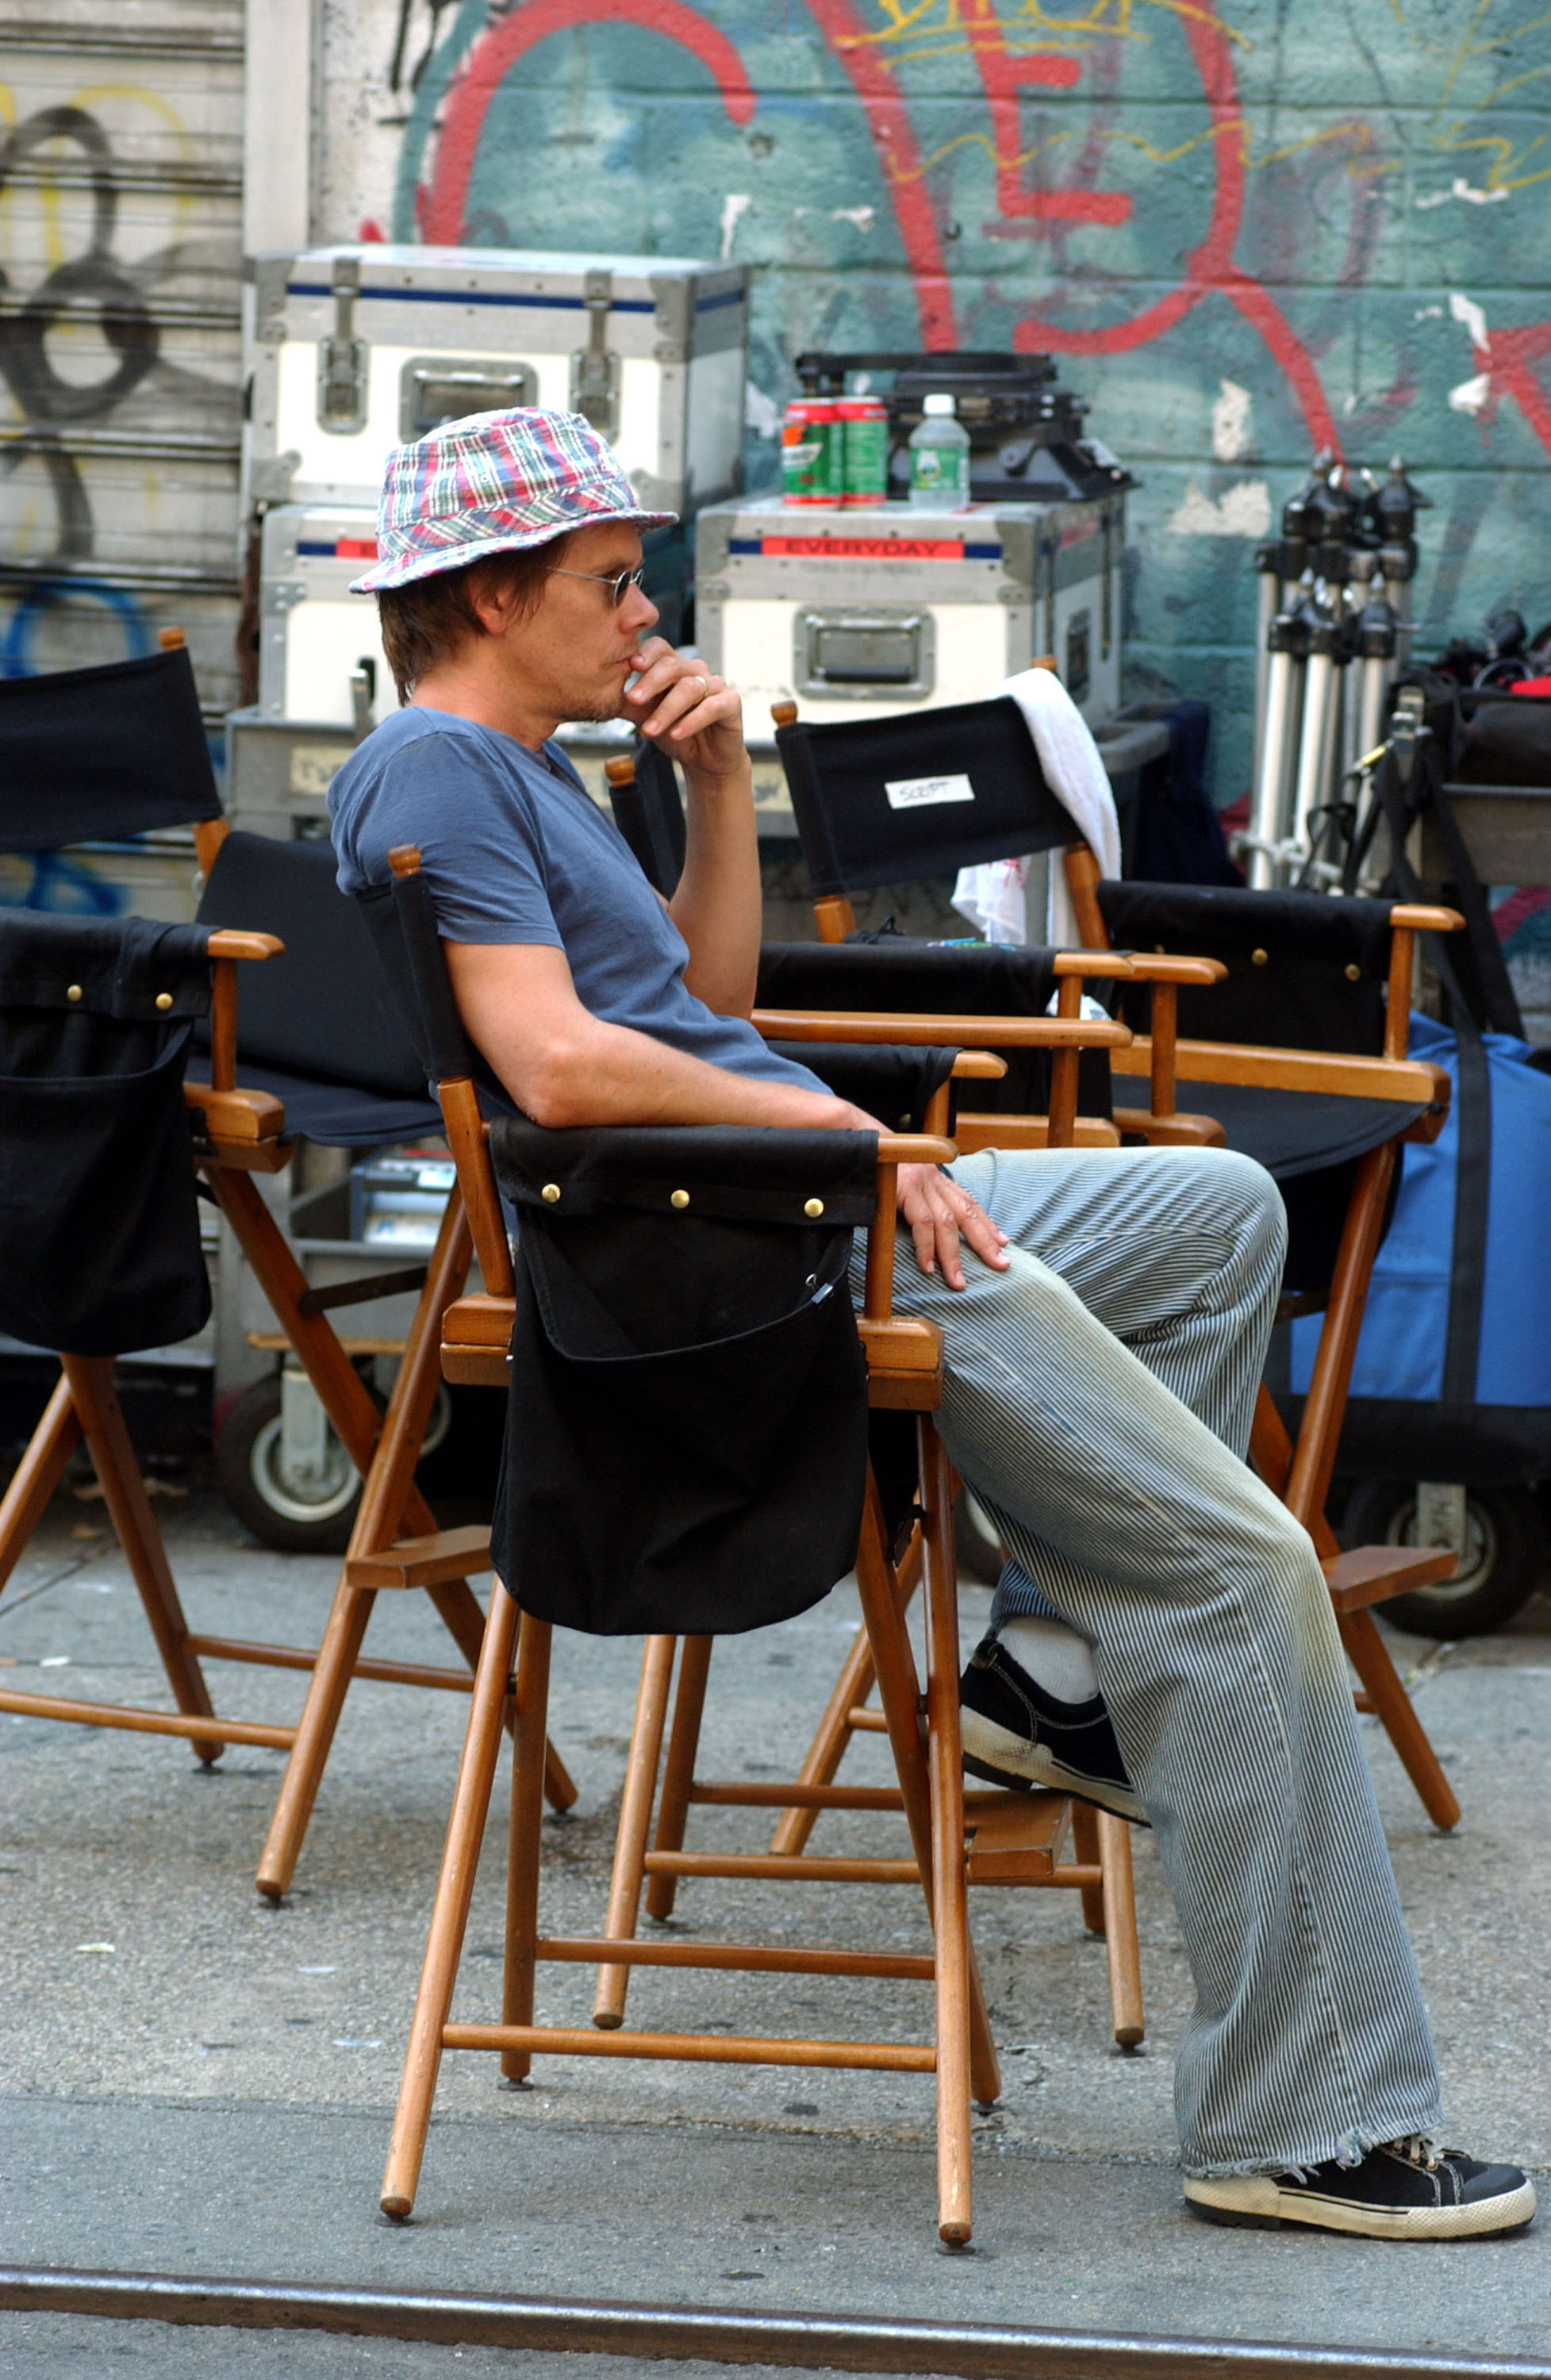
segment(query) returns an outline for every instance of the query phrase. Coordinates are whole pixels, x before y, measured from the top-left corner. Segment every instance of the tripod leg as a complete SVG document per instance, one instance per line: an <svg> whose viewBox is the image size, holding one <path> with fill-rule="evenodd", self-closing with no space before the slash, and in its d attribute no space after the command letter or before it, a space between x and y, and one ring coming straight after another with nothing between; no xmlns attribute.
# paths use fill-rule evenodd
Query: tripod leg
<svg viewBox="0 0 1551 2380"><path fill-rule="evenodd" d="M381 2199L383 2211L393 2217L406 2218L413 2205L436 2084L445 2025L456 1975L498 1756L518 1614L515 1603L498 1585L475 1679L463 1753L432 1912Z"/></svg>

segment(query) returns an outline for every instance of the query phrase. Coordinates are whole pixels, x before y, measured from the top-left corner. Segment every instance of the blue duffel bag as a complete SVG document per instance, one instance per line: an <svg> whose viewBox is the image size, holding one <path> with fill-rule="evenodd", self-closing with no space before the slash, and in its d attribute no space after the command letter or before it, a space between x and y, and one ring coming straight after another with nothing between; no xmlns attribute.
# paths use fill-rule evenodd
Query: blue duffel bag
<svg viewBox="0 0 1551 2380"><path fill-rule="evenodd" d="M1419 1541L1454 1543L1460 1560L1456 1581L1389 1602L1385 1616L1435 1635L1461 1635L1501 1624L1545 1582L1545 1538L1536 1486L1551 1476L1551 1079L1527 1043L1500 1034L1463 1035L1413 1014L1410 1054L1446 1067L1455 1085L1448 1122L1436 1144L1407 1146L1392 1220L1374 1267L1337 1466L1339 1475L1354 1482L1342 1533L1349 1542ZM1317 1317L1292 1324L1285 1386L1296 1399L1307 1390L1319 1327Z"/></svg>

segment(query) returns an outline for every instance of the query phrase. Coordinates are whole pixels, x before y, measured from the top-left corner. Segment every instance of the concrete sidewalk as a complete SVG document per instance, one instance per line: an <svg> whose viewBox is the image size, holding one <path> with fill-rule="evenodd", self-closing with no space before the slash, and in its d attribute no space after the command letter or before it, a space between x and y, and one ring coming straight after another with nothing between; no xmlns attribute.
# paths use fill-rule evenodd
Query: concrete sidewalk
<svg viewBox="0 0 1551 2380"><path fill-rule="evenodd" d="M1136 1838L1149 2041L1142 2058L1120 2058L1109 2043L1103 1956L1066 1892L977 1893L973 1912L1003 2068L1003 2104L976 2126L976 2255L958 2261L934 2252L930 2082L920 2078L548 2060L529 2092L498 2092L491 2059L449 2056L414 2226L383 2226L375 2199L465 1708L462 1697L364 1683L354 1690L290 1902L271 1912L250 1884L281 1756L239 1749L206 1776L176 1742L0 1716L0 1996L7 2015L0 2262L513 2292L1533 2354L1551 2338L1551 2224L1520 2240L1437 2250L1210 2229L1184 2215L1173 2165L1169 2059L1188 2007L1181 1953L1148 1838ZM1551 1723L1551 1609L1537 1602L1512 1632L1449 1653L1400 1639L1427 1724L1466 1809L1455 1838L1435 1836L1375 1727L1363 1723L1444 2060L1454 2138L1473 2152L1551 2166L1544 1978L1551 1852L1544 1780ZM0 1609L5 1675L39 1690L161 1699L136 1598L94 1507L58 1506ZM56 2316L0 2315L0 2370L21 2380L77 2366L144 2374L245 2366L262 2374L500 2372L531 2358L377 2342L205 2335ZM599 1922L639 1646L557 1639L555 1737L582 1790L577 1815L548 1826L548 1921L591 1931ZM845 1589L797 1623L719 1646L708 1713L707 1771L777 1775L798 1755L855 1621ZM257 1549L212 1500L174 1507L168 1546L195 1626L301 1644L316 1641L334 1565ZM650 2024L918 2036L923 2010L910 1985L641 1973L631 2009ZM685 1891L683 1927L925 1947L913 1891L720 1886ZM502 1850L498 1814L476 1898L456 2012L496 2013ZM294 1674L212 1667L217 1702L235 1716L289 1718L300 1699ZM373 1653L440 1659L440 1629L422 1597L383 1597L369 1641ZM582 2013L588 1975L541 1970L540 2015ZM695 1840L759 1840L751 1814L701 1812ZM826 1818L826 1848L878 1839L871 1820ZM855 1775L882 1774L878 1743L853 1750ZM965 1591L965 1641L983 1621L985 1595Z"/></svg>

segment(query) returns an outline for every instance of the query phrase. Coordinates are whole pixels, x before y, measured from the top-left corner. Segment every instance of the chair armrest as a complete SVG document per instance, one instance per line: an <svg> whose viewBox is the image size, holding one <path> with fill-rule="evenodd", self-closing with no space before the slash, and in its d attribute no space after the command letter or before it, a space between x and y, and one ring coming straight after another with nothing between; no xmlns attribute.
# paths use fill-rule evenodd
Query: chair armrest
<svg viewBox="0 0 1551 2380"><path fill-rule="evenodd" d="M216 929L209 937L207 949L212 966L211 1088L223 1095L236 1089L236 963L263 961L283 952L285 945L277 937L267 933Z"/></svg>
<svg viewBox="0 0 1551 2380"><path fill-rule="evenodd" d="M1224 979L1228 972L1226 965L1215 959L1161 953L1154 954L1131 953L1136 980L1160 985L1205 987Z"/></svg>
<svg viewBox="0 0 1551 2380"><path fill-rule="evenodd" d="M964 1016L818 1010L799 1011L755 1009L750 1021L765 1038L818 1042L842 1041L908 1046L955 1046L970 1044L989 1049L1124 1049L1133 1038L1128 1027L1112 1021L1054 1018Z"/></svg>
<svg viewBox="0 0 1551 2380"><path fill-rule="evenodd" d="M247 1147L281 1140L285 1131L285 1111L282 1102L270 1094L236 1087L220 1090L212 1086L184 1082L185 1105L200 1112L208 1138L213 1143L229 1142Z"/></svg>
<svg viewBox="0 0 1551 2380"><path fill-rule="evenodd" d="M1450 1080L1442 1069L1420 1061L1283 1050L1246 1044L1179 1041L1176 1052L1179 1074L1184 1080L1329 1094L1374 1099L1447 1110ZM1115 1073L1131 1077L1151 1072L1152 1051L1149 1037L1140 1036L1110 1062Z"/></svg>
<svg viewBox="0 0 1551 2380"><path fill-rule="evenodd" d="M1450 908L1439 905L1399 904L1391 910L1390 922L1392 929L1409 929L1414 931L1451 932L1462 929L1465 922L1461 914Z"/></svg>

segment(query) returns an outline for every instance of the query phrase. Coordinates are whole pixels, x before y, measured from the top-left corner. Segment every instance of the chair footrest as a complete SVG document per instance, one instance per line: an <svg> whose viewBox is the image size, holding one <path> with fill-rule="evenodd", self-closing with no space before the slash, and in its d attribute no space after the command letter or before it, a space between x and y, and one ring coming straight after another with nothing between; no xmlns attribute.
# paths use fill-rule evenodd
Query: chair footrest
<svg viewBox="0 0 1551 2380"><path fill-rule="evenodd" d="M1356 1548L1326 1559L1322 1564L1337 1613L1347 1613L1424 1585L1453 1578L1459 1566L1454 1552L1448 1548L1419 1548L1385 1545Z"/></svg>
<svg viewBox="0 0 1551 2380"><path fill-rule="evenodd" d="M1065 1795L1036 1790L1027 1793L1013 1791L965 1795L965 1830L968 1856L968 1880L973 1884L1013 1884L1048 1882L1053 1877L1071 1823L1072 1804Z"/></svg>
<svg viewBox="0 0 1551 2380"><path fill-rule="evenodd" d="M936 2051L931 2046L738 2037L710 2034L678 2034L571 2028L449 2022L442 2028L442 2046L449 2049L511 2050L538 2054L844 2069L927 2073L936 2071Z"/></svg>
<svg viewBox="0 0 1551 2380"><path fill-rule="evenodd" d="M380 1551L350 1557L345 1566L345 1584L357 1588L425 1588L447 1584L491 1570L489 1529L479 1525L469 1525L403 1539Z"/></svg>

